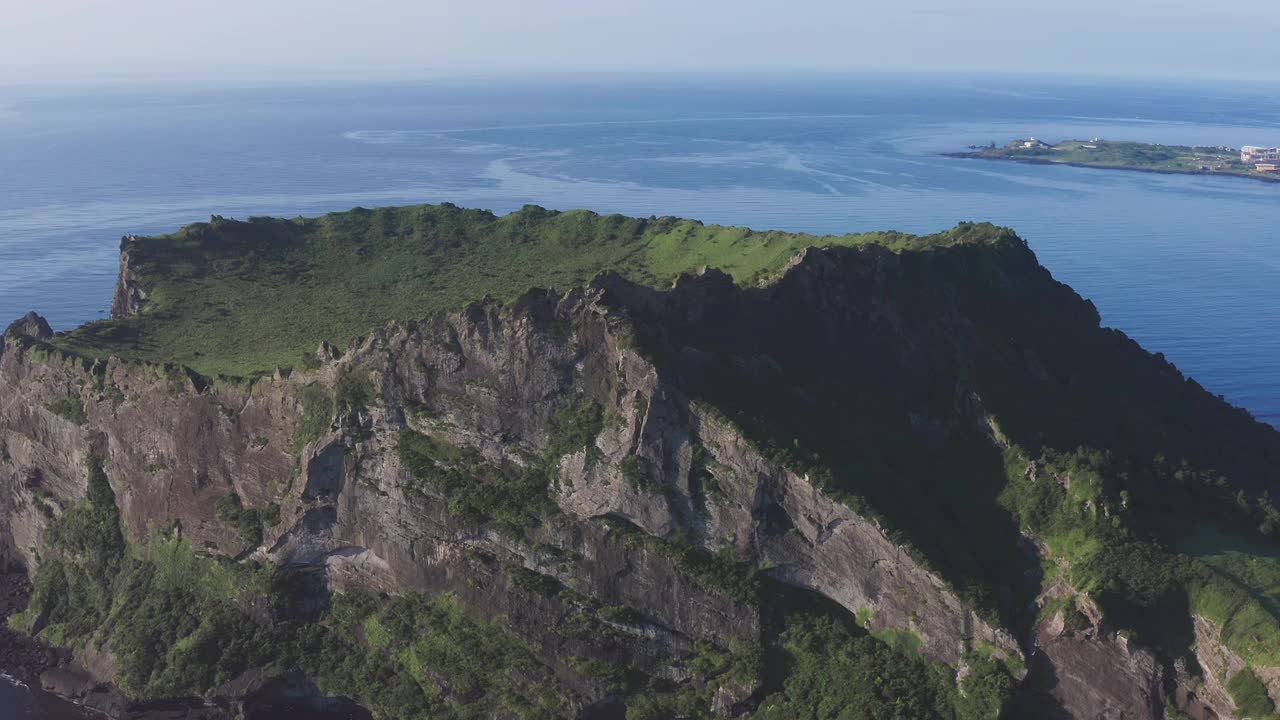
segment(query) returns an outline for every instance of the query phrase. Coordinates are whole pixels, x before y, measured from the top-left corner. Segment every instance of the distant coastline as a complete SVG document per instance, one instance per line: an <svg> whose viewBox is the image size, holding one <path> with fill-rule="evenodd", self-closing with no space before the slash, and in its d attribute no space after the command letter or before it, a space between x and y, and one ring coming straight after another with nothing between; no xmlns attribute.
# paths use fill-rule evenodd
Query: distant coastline
<svg viewBox="0 0 1280 720"><path fill-rule="evenodd" d="M1126 142L1068 140L1054 145L1032 139L1017 139L1002 147L991 145L981 147L971 146L969 152L946 152L943 156L957 158L1007 161L1041 165L1062 165L1074 167L1166 174L1239 177L1280 184L1280 172L1265 172L1243 162L1235 149L1224 146L1184 146Z"/></svg>

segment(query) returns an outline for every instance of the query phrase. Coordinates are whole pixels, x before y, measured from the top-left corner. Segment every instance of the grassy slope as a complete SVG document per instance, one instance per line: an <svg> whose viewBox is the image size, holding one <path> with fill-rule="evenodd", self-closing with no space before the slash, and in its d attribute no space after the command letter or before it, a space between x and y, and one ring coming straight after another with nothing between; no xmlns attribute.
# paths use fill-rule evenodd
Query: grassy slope
<svg viewBox="0 0 1280 720"><path fill-rule="evenodd" d="M1280 617L1280 549L1273 545L1260 543L1237 535L1224 533L1211 526L1203 526L1177 546L1179 551L1196 558L1218 572L1252 589L1256 594L1256 600L1272 613Z"/></svg>
<svg viewBox="0 0 1280 720"><path fill-rule="evenodd" d="M427 205L400 208L358 209L314 219L279 220L267 218L194 224L172 235L137 239L130 247L135 274L152 297L141 317L88 324L54 341L68 351L90 356L113 355L187 365L202 373L248 376L295 364L325 340L340 345L388 321L418 319L432 310L457 308L487 295L509 301L532 287L567 288L583 284L600 271L613 269L636 281L662 286L678 274L712 264L748 284L775 270L804 247L877 243L899 248L951 242L995 233L990 226L972 226L925 238L895 233L830 236L755 231L671 218L646 220L576 211L557 213L533 207L502 217L482 211Z"/></svg>
<svg viewBox="0 0 1280 720"><path fill-rule="evenodd" d="M1222 628L1225 642L1249 664L1268 667L1280 666L1280 549L1273 544L1223 531L1212 525L1205 524L1198 527L1175 546L1178 552L1197 561L1203 569L1190 590L1190 608Z"/></svg>

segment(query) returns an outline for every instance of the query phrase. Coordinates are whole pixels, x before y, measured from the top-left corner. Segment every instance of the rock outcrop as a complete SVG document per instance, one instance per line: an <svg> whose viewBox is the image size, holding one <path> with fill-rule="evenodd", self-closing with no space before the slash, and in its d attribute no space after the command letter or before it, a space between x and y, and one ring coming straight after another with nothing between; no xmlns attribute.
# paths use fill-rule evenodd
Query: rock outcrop
<svg viewBox="0 0 1280 720"><path fill-rule="evenodd" d="M126 318L137 314L148 297L148 293L139 282L132 264L131 240L135 239L131 236L126 236L121 241L120 264L120 270L117 283L112 300L110 313L112 318Z"/></svg>
<svg viewBox="0 0 1280 720"><path fill-rule="evenodd" d="M1154 653L1131 642L1124 636L1107 630L1091 621L1076 629L1067 629L1065 614L1078 611L1063 609L1037 627L1037 650L1029 670L1027 685L1041 696L1041 704L1029 703L1039 717L1082 718L1162 718L1166 705L1166 679L1163 666Z"/></svg>
<svg viewBox="0 0 1280 720"><path fill-rule="evenodd" d="M9 325L4 334L9 335L18 335L37 340L45 340L53 336L53 330L47 321L41 316L34 312L30 312Z"/></svg>

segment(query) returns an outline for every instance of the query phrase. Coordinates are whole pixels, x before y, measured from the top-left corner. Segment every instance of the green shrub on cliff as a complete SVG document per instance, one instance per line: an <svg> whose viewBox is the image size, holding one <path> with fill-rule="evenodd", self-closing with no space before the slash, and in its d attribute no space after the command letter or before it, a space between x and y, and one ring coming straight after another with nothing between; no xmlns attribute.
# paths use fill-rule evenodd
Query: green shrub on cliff
<svg viewBox="0 0 1280 720"><path fill-rule="evenodd" d="M279 522L279 504L271 503L260 509L244 508L238 493L233 492L218 499L215 505L215 511L218 519L233 529L244 543L254 546L261 545L264 527L273 526Z"/></svg>
<svg viewBox="0 0 1280 720"><path fill-rule="evenodd" d="M87 492L85 501L68 509L49 526L46 540L47 548L26 614L30 620L43 619L43 624L32 629L55 644L74 647L93 634L112 605L112 583L126 560L126 545L114 496L100 458L92 456L86 460Z"/></svg>
<svg viewBox="0 0 1280 720"><path fill-rule="evenodd" d="M41 563L25 618L43 618L43 625L33 628L41 638L70 649L109 648L116 662L113 681L130 699L149 700L204 696L253 667L271 675L300 665L328 691L353 697L372 709L379 720L409 720L416 718L501 716L538 720L564 717L563 693L551 672L535 659L530 649L498 626L471 619L451 598L408 595L386 602L367 595L339 595L315 622L305 622L287 612L305 593L288 570L200 555L175 531L155 532L145 545L129 547L121 531L113 494L99 463L93 462L87 502L68 510L51 528L50 557Z"/></svg>
<svg viewBox="0 0 1280 720"><path fill-rule="evenodd" d="M361 412L375 399L375 392L369 370L362 368L344 367L337 375L335 383L335 394L336 404L339 412Z"/></svg>
<svg viewBox="0 0 1280 720"><path fill-rule="evenodd" d="M59 646L76 647L96 631L111 607L111 584L124 563L125 544L114 494L99 457L90 457L84 464L88 490L85 501L72 507L51 523L46 538L46 546L24 619L33 633Z"/></svg>
<svg viewBox="0 0 1280 720"><path fill-rule="evenodd" d="M645 693L627 699L625 720L669 720L676 718L699 720L710 717L705 700L692 688L687 688L675 693Z"/></svg>
<svg viewBox="0 0 1280 720"><path fill-rule="evenodd" d="M179 535L163 532L155 534L147 546L130 547L123 532L114 494L100 459L92 457L86 462L87 490L85 501L66 510L48 529L47 554L36 575L33 593L23 617L39 623L28 628L55 645L81 650L86 645L109 646L116 659L115 683L132 698L149 699L203 694L250 667L268 665L282 656L284 645L279 628L247 619L239 608L247 593L270 598L273 571L264 571L218 559L198 556Z"/></svg>
<svg viewBox="0 0 1280 720"><path fill-rule="evenodd" d="M68 395L49 401L45 408L54 414L64 418L77 425L84 425L88 419L82 400L78 396Z"/></svg>
<svg viewBox="0 0 1280 720"><path fill-rule="evenodd" d="M1014 694L1016 683L1006 667L998 660L988 655L970 653L966 658L967 672L960 684L959 691L954 698L956 720L989 720L1000 717L1001 713Z"/></svg>
<svg viewBox="0 0 1280 720"><path fill-rule="evenodd" d="M760 676L765 681L765 695L752 720L827 720L831 718L868 718L896 720L990 720L999 717L1012 695L1015 682L1007 666L989 652L974 651L966 655L964 677L958 680L955 669L928 659L915 652L894 649L856 625L846 610L815 594L769 582L765 589L767 595L766 634L777 633L777 644L765 649L766 666Z"/></svg>
<svg viewBox="0 0 1280 720"><path fill-rule="evenodd" d="M546 461L550 464L558 463L559 459L565 455L587 448L589 453L593 448L597 437L604 427L605 414L602 404L584 397L576 397L555 412L550 423L550 432L545 453Z"/></svg>
<svg viewBox="0 0 1280 720"><path fill-rule="evenodd" d="M758 720L827 720L831 718L872 718L889 720L948 719L953 717L954 684L946 671L919 659L901 655L866 634L856 635L831 618L805 617L794 619L782 636L781 660L784 676L780 690L765 698L757 715Z"/></svg>
<svg viewBox="0 0 1280 720"><path fill-rule="evenodd" d="M294 435L294 454L299 455L308 444L318 439L328 432L336 412L335 397L319 382L299 387L296 393L303 409Z"/></svg>
<svg viewBox="0 0 1280 720"><path fill-rule="evenodd" d="M446 498L451 516L461 522L487 526L516 536L559 513L559 508L549 495L547 473L540 467L499 467L487 461L475 450L455 446L443 440L405 429L400 433L396 447L397 455L416 483L408 489L418 492L434 491Z"/></svg>
<svg viewBox="0 0 1280 720"><path fill-rule="evenodd" d="M639 670L597 661L575 663L574 668L595 666L595 670L587 673L590 677L609 680L611 689L622 697L626 706L626 720L668 720L676 717L691 720L711 720L719 715L711 712L718 692L722 687L740 701L750 696L770 670L767 666L766 650L763 644L730 638L727 648L704 642L695 643L693 653L684 658L679 680L649 675Z"/></svg>
<svg viewBox="0 0 1280 720"><path fill-rule="evenodd" d="M1275 708L1274 702L1268 694L1267 688L1253 671L1246 666L1230 678L1227 684L1227 688L1242 718L1257 720L1270 717Z"/></svg>
<svg viewBox="0 0 1280 720"><path fill-rule="evenodd" d="M118 663L113 681L131 698L154 699L204 695L252 667L279 669L278 662L287 658L290 632L286 625L251 619L241 610L241 603L263 595L263 583L252 578L250 568L236 566L227 561L196 556L187 543L178 537L154 536L147 548L152 559L130 561L114 584L116 599L97 640L108 644Z"/></svg>
<svg viewBox="0 0 1280 720"><path fill-rule="evenodd" d="M532 649L497 626L470 617L451 596L403 595L387 601L359 593L334 596L332 606L321 623L303 631L301 664L326 693L350 696L372 711L378 720L499 717L538 720L566 717L567 711L552 670L537 660ZM378 627L376 643L368 640L368 626Z"/></svg>

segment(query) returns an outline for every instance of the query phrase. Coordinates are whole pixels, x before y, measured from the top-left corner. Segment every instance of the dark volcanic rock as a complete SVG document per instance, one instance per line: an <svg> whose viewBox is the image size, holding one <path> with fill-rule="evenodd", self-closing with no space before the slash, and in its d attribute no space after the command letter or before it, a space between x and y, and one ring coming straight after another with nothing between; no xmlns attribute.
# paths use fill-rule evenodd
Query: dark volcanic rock
<svg viewBox="0 0 1280 720"><path fill-rule="evenodd" d="M5 332L6 335L16 335L28 337L37 340L45 340L53 336L53 330L46 320L36 312L30 312L9 325Z"/></svg>
<svg viewBox="0 0 1280 720"><path fill-rule="evenodd" d="M131 266L130 243L135 239L131 236L125 236L121 242L120 265L118 281L113 296L111 308L111 318L126 318L137 314L148 295L138 282Z"/></svg>

